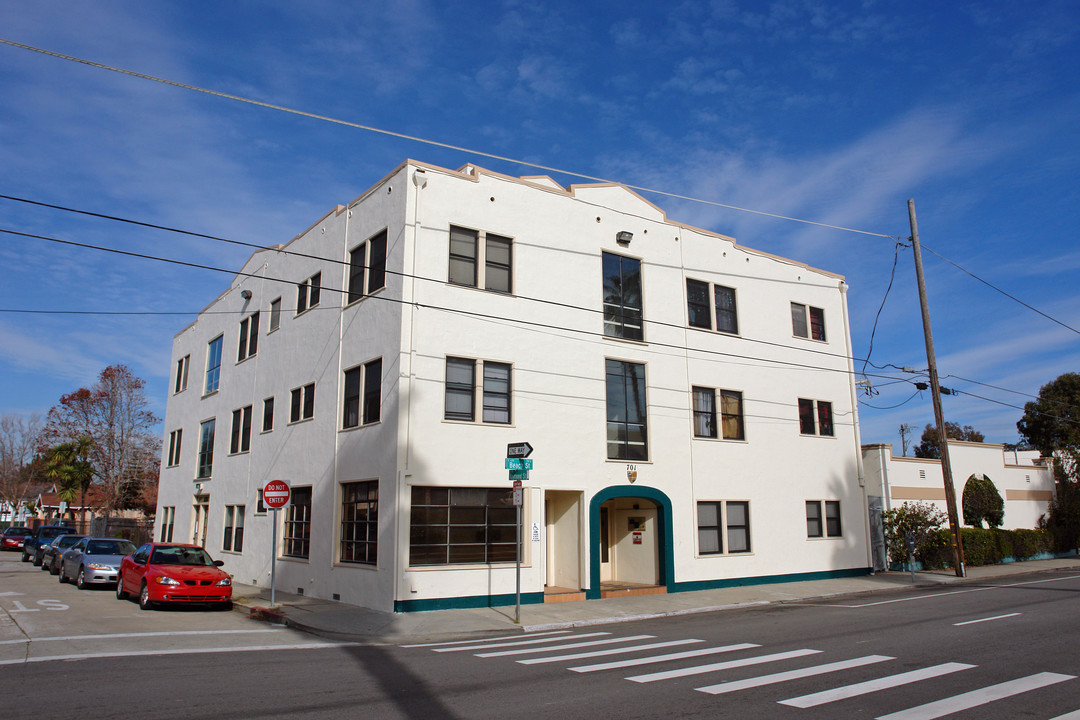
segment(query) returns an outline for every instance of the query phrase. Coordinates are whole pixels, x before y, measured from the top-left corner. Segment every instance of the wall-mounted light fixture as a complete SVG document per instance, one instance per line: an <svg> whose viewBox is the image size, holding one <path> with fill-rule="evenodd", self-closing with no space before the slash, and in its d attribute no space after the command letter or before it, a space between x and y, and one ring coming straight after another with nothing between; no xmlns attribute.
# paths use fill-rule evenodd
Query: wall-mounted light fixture
<svg viewBox="0 0 1080 720"><path fill-rule="evenodd" d="M633 237L633 233L629 231L618 231L616 235L616 240L619 245L625 246L629 246L630 243Z"/></svg>
<svg viewBox="0 0 1080 720"><path fill-rule="evenodd" d="M245 300L250 300L252 297L252 293L249 289L245 289L241 291L241 297Z"/></svg>

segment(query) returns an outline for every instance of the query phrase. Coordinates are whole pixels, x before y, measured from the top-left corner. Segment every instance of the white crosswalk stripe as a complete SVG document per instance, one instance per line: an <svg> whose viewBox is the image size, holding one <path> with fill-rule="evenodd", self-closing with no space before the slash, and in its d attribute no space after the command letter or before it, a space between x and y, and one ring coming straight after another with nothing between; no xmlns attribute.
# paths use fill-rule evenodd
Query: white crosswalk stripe
<svg viewBox="0 0 1080 720"><path fill-rule="evenodd" d="M700 692L716 695L764 685L772 684L839 671L896 659L888 656L873 655L794 670L708 686L695 689Z"/></svg>
<svg viewBox="0 0 1080 720"><path fill-rule="evenodd" d="M534 658L516 661L517 663L529 665L581 659L629 653L704 642L703 640L693 639L678 640L654 643L617 648L608 648L603 650L578 653L541 658Z"/></svg>
<svg viewBox="0 0 1080 720"><path fill-rule="evenodd" d="M411 644L401 645L402 648L432 648L442 646L455 646L511 640L521 640L523 636L519 633L511 636L501 636L479 640L473 639L465 640ZM551 631L530 633L526 636L533 638L542 636L561 635L565 635L573 632L569 630L557 630Z"/></svg>
<svg viewBox="0 0 1080 720"><path fill-rule="evenodd" d="M549 637L544 639L518 640L509 642L482 644L464 645L458 646L433 648L433 652L459 652L477 650L486 650L491 648L524 646L555 642L560 642L566 639L565 637ZM604 636L612 635L608 632L596 632L577 635L573 638L582 638Z"/></svg>
<svg viewBox="0 0 1080 720"><path fill-rule="evenodd" d="M959 663L946 663L939 665L898 674L785 700L779 701L779 704L801 708L807 708L896 687L976 667L974 665Z"/></svg>
<svg viewBox="0 0 1080 720"><path fill-rule="evenodd" d="M822 651L809 649L798 650L753 657L699 666L630 677L625 679L635 682L645 683L706 673L790 659L819 653Z"/></svg>
<svg viewBox="0 0 1080 720"><path fill-rule="evenodd" d="M884 716L880 716L875 720L931 720L1026 692L1076 678L1075 676L1044 672L972 691Z"/></svg>
<svg viewBox="0 0 1080 720"><path fill-rule="evenodd" d="M544 647L533 647L482 653L478 653L476 657L488 658L544 652L558 651L603 645L615 644L656 638L652 635L640 635L621 638L612 638Z"/></svg>
<svg viewBox="0 0 1080 720"><path fill-rule="evenodd" d="M733 645L701 649L633 659L568 668L569 670L580 673L585 673L613 669L618 669L636 666L698 657L760 647L758 644L745 643Z"/></svg>

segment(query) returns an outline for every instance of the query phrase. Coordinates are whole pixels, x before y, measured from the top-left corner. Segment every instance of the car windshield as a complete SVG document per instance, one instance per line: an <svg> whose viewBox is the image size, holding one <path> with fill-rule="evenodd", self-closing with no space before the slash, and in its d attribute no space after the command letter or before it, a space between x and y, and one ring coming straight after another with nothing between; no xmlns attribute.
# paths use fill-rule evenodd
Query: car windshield
<svg viewBox="0 0 1080 720"><path fill-rule="evenodd" d="M61 536L54 541L55 544L60 547L69 547L75 544L82 537L75 535L67 535L65 536Z"/></svg>
<svg viewBox="0 0 1080 720"><path fill-rule="evenodd" d="M163 547L154 549L150 559L150 564L170 565L213 566L214 562L202 548L178 547Z"/></svg>
<svg viewBox="0 0 1080 720"><path fill-rule="evenodd" d="M4 531L4 536L23 535L27 535L32 532L29 528L21 527L10 527Z"/></svg>
<svg viewBox="0 0 1080 720"><path fill-rule="evenodd" d="M92 555L127 555L133 553L135 549L131 542L124 540L116 540L106 539L104 540L93 540L87 543L86 553Z"/></svg>
<svg viewBox="0 0 1080 720"><path fill-rule="evenodd" d="M71 532L71 529L67 528L43 528L38 535L43 538L54 538L59 535Z"/></svg>

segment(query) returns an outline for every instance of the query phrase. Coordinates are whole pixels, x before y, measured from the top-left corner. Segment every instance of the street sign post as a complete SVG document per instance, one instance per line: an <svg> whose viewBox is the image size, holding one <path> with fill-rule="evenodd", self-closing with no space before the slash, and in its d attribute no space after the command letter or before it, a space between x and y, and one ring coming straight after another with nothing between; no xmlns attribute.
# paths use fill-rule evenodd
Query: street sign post
<svg viewBox="0 0 1080 720"><path fill-rule="evenodd" d="M509 478L513 483L513 501L516 511L516 562L515 623L520 624L521 565L522 525L522 513L523 489L521 485L522 481L528 480L528 471L533 468L533 461L526 458L532 453L533 447L527 442L507 444L505 467L509 471Z"/></svg>
<svg viewBox="0 0 1080 720"><path fill-rule="evenodd" d="M527 441L522 443L516 443L508 444L507 449L507 458L526 458L531 454L533 447Z"/></svg>
<svg viewBox="0 0 1080 720"><path fill-rule="evenodd" d="M263 488L263 504L273 510L271 558L271 608L276 604L276 553L277 545L278 511L289 503L291 496L291 488L287 482L279 480L271 480Z"/></svg>

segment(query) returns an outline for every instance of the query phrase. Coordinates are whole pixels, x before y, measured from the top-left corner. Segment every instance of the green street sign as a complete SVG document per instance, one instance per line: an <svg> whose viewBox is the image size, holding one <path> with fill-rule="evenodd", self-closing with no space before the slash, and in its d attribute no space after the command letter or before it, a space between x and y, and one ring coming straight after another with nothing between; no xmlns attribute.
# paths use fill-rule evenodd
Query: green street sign
<svg viewBox="0 0 1080 720"><path fill-rule="evenodd" d="M509 470L529 470L533 468L533 460L529 459L515 458L506 458L505 463L505 468Z"/></svg>
<svg viewBox="0 0 1080 720"><path fill-rule="evenodd" d="M510 469L509 472L509 481L527 481L529 471L526 469Z"/></svg>

